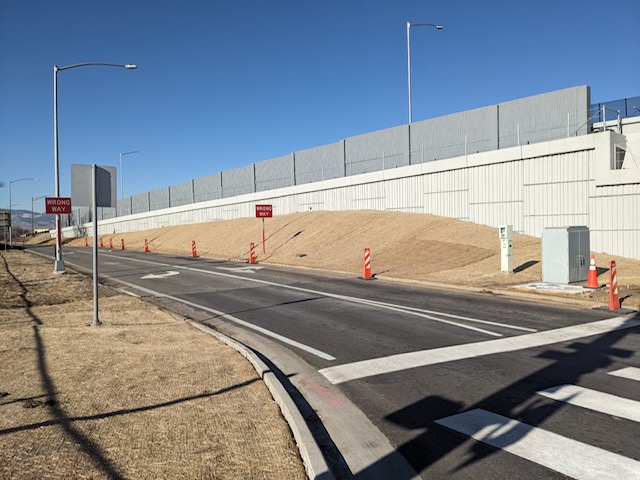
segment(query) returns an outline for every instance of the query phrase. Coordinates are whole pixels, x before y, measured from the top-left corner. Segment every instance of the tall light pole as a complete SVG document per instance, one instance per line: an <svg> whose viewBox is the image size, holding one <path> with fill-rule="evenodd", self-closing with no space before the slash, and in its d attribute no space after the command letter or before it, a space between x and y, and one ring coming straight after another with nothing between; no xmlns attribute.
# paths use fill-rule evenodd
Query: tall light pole
<svg viewBox="0 0 640 480"><path fill-rule="evenodd" d="M408 116L409 124L413 123L412 122L412 110L411 87L411 66L410 43L410 31L411 27L431 27L435 28L439 30L443 29L443 26L435 24L423 24L413 23L407 22L406 26L407 36L407 55L408 77Z"/></svg>
<svg viewBox="0 0 640 480"><path fill-rule="evenodd" d="M97 62L86 62L60 67L54 65L53 69L54 79L53 83L54 91L54 166L55 194L56 198L60 196L59 179L58 135L57 93L57 76L59 71L86 66L104 66L131 69L137 69L137 66L132 64L117 64ZM56 259L54 265L54 273L64 273L65 269L61 251L61 238L60 215L56 213Z"/></svg>
<svg viewBox="0 0 640 480"><path fill-rule="evenodd" d="M9 229L9 243L10 247L13 247L12 240L12 196L11 194L12 190L11 185L17 182L31 180L36 181L40 179L33 177L23 178L9 181L9 214L10 218Z"/></svg>
<svg viewBox="0 0 640 480"><path fill-rule="evenodd" d="M142 153L142 151L132 151L128 152L120 153L120 190L120 198L121 200L124 196L123 181L122 158L122 157L127 155L139 153Z"/></svg>
<svg viewBox="0 0 640 480"><path fill-rule="evenodd" d="M42 195L44 196L35 197L31 196L31 220L32 232L31 230L32 236L34 233L34 201L37 200L51 196L52 195Z"/></svg>

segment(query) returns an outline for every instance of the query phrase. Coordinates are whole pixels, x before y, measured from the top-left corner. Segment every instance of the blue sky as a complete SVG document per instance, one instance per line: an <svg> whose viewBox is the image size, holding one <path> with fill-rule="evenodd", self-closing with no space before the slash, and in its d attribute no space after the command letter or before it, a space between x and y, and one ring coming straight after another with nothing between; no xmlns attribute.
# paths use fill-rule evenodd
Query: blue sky
<svg viewBox="0 0 640 480"><path fill-rule="evenodd" d="M53 67L85 62L136 63L139 70L87 66L58 73L59 144L61 196L70 196L70 165L78 163L119 166L120 153L137 150L144 152L123 157L124 196L141 193L361 134L407 123L407 79L406 22L443 24L445 29L414 28L411 32L413 122L577 85L590 85L593 103L640 95L640 64L637 52L640 17L639 0L472 1L456 0L335 1L287 0L182 1L98 0L0 0L0 181L37 176L40 180L12 184L12 202L16 209L31 209L31 198L54 193L53 128ZM8 208L8 188L0 189L0 208ZM42 199L35 204L36 212L45 210Z"/></svg>

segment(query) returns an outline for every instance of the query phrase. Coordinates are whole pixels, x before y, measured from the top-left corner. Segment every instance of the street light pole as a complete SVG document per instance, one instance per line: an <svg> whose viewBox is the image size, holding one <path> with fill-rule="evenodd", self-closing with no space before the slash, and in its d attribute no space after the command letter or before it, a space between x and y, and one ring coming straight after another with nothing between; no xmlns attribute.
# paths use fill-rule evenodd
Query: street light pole
<svg viewBox="0 0 640 480"><path fill-rule="evenodd" d="M44 196L35 197L31 196L31 215L32 235L34 235L34 201L37 200L50 196L51 195L42 195Z"/></svg>
<svg viewBox="0 0 640 480"><path fill-rule="evenodd" d="M86 66L105 66L129 69L137 69L137 66L132 64L117 64L98 62L86 62L60 67L54 65L53 70L54 78L53 82L54 92L54 166L55 196L60 197L59 176L58 134L57 92L57 76L59 71ZM64 263L62 259L61 244L60 214L56 214L56 257L54 265L54 273L65 273Z"/></svg>
<svg viewBox="0 0 640 480"><path fill-rule="evenodd" d="M13 247L12 238L12 194L11 196L12 190L11 185L17 182L31 180L36 181L40 179L33 177L27 178L22 178L10 181L9 182L9 215L10 219L9 226L9 243L10 247Z"/></svg>
<svg viewBox="0 0 640 480"><path fill-rule="evenodd" d="M435 28L439 30L443 29L443 26L435 24L420 24L407 22L406 26L407 42L407 56L408 78L408 116L409 124L413 123L412 122L412 108L411 85L411 66L410 43L410 27L431 27Z"/></svg>
<svg viewBox="0 0 640 480"><path fill-rule="evenodd" d="M142 153L142 151L129 151L131 152L126 152L118 154L120 155L120 199L124 198L123 178L122 159L123 156L138 153Z"/></svg>

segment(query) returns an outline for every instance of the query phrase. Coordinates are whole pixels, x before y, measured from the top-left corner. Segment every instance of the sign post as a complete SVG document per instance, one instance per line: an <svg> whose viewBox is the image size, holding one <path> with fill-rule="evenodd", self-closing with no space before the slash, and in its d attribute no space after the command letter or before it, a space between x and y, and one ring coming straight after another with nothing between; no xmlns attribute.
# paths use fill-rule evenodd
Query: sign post
<svg viewBox="0 0 640 480"><path fill-rule="evenodd" d="M116 202L116 167L103 167L95 165L83 165L73 164L71 173L72 185L72 197L75 202L83 206L91 206L93 221L93 285L94 307L94 317L92 321L92 326L101 325L98 314L98 246L97 242L98 232L97 207L112 207ZM87 184L91 184L91 192L87 191Z"/></svg>
<svg viewBox="0 0 640 480"><path fill-rule="evenodd" d="M2 209L4 210L0 210L0 227L3 227L4 237L4 246L5 252L7 249L7 236L6 234L7 228L11 226L11 218L10 213L8 209Z"/></svg>
<svg viewBox="0 0 640 480"><path fill-rule="evenodd" d="M268 204L256 204L256 218L262 218L262 244L263 254L266 253L265 244L265 223L264 218L270 218L273 216L272 211L272 205Z"/></svg>

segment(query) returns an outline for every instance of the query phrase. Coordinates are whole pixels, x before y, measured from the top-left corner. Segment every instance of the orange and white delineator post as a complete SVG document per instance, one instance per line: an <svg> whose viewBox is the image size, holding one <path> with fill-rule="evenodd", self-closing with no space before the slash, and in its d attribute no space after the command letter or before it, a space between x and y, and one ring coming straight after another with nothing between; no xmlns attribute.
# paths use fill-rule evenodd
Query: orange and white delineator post
<svg viewBox="0 0 640 480"><path fill-rule="evenodd" d="M611 260L610 267L610 280L609 303L609 310L619 310L621 307L619 293L618 288L618 284L616 266L616 262Z"/></svg>
<svg viewBox="0 0 640 480"><path fill-rule="evenodd" d="M597 277L597 271L595 259L595 255L591 255L590 264L587 283L585 288L591 288L595 289L599 288Z"/></svg>
<svg viewBox="0 0 640 480"><path fill-rule="evenodd" d="M114 239L110 238L109 243L109 248L112 249L113 249L113 240Z"/></svg>
<svg viewBox="0 0 640 480"><path fill-rule="evenodd" d="M192 240L191 255L193 257L197 257L196 243L195 240Z"/></svg>
<svg viewBox="0 0 640 480"><path fill-rule="evenodd" d="M88 241L88 237L85 237L85 247L88 247L89 246Z"/></svg>
<svg viewBox="0 0 640 480"><path fill-rule="evenodd" d="M99 245L102 249L104 247L103 240L102 236L101 238L100 236L100 241Z"/></svg>
<svg viewBox="0 0 640 480"><path fill-rule="evenodd" d="M255 245L252 241L250 244L250 249L249 264L254 264L256 263L255 246Z"/></svg>
<svg viewBox="0 0 640 480"><path fill-rule="evenodd" d="M364 263L363 278L366 279L370 279L371 277L371 257L370 248L365 248L364 251Z"/></svg>
<svg viewBox="0 0 640 480"><path fill-rule="evenodd" d="M147 239L144 239L144 252L149 252L148 242Z"/></svg>
<svg viewBox="0 0 640 480"><path fill-rule="evenodd" d="M125 246L124 239L121 239L121 243L120 248L121 250L125 250Z"/></svg>

